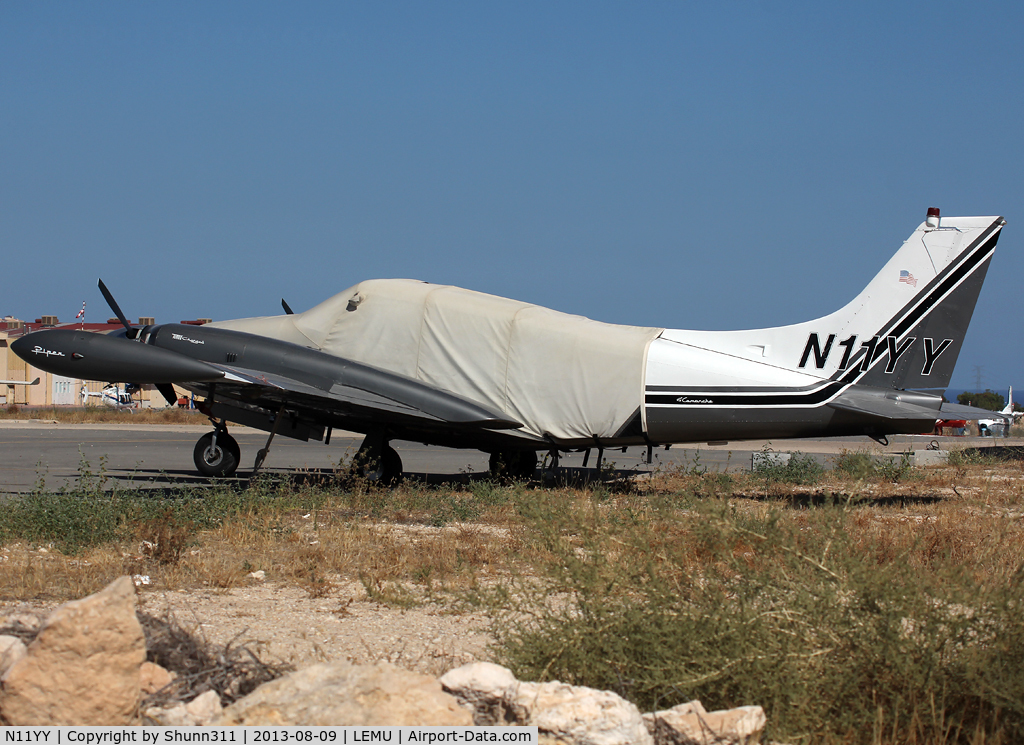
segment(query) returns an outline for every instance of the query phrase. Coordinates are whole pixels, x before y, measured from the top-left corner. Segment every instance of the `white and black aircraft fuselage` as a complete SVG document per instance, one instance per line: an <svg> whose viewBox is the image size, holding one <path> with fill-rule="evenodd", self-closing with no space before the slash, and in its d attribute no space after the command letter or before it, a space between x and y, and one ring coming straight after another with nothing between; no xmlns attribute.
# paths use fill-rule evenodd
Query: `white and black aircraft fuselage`
<svg viewBox="0 0 1024 745"><path fill-rule="evenodd" d="M948 385L1004 221L999 217L940 218L936 209L930 214L862 292L842 309L814 321L782 327L721 332L616 326L471 291L407 280L374 280L361 283L303 313L219 322L200 327L170 324L131 328L101 282L101 289L126 328L114 336L51 328L14 341L12 350L38 368L69 377L155 384L173 402L172 382L204 398L200 408L211 417L215 429L197 442L194 462L205 475L230 475L239 464L238 446L226 431L229 421L259 428L271 433L255 462L258 470L275 435L328 442L333 428L365 433L361 455L383 479L399 476L402 467L390 439L483 450L492 454L492 466L519 475L533 474L537 452L751 439L866 435L881 439L890 434L931 432L938 418L962 418L968 408L942 403L941 394Z"/></svg>

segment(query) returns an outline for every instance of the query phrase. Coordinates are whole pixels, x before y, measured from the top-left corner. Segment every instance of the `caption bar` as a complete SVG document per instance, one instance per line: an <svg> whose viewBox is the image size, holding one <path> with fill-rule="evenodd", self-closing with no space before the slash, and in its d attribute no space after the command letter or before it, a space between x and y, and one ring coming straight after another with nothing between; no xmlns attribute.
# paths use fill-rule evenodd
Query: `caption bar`
<svg viewBox="0 0 1024 745"><path fill-rule="evenodd" d="M538 745L538 727L490 727L424 726L363 727L355 726L315 727L289 726L268 727L248 726L226 727L168 727L148 726L126 727L90 726L3 727L3 743L29 743L47 745L158 745L176 743L226 743L236 745L291 743L323 743L331 745L347 745L351 743L386 743L390 745L452 743L519 743Z"/></svg>

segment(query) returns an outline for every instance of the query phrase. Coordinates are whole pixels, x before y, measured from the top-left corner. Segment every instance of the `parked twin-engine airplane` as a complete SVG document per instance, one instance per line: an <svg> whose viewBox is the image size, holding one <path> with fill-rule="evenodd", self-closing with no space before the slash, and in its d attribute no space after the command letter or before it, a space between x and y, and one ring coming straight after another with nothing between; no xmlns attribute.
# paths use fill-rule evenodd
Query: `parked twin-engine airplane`
<svg viewBox="0 0 1024 745"><path fill-rule="evenodd" d="M126 329L111 336L59 328L30 333L12 344L13 351L36 367L67 377L157 385L169 402L175 399L172 382L198 394L215 428L195 445L195 464L202 474L225 477L237 469L240 449L227 430L228 421L259 428L271 433L253 468L259 470L275 434L329 443L332 427L365 433L360 453L386 481L401 475L402 463L388 441L405 440L490 452L494 469L502 465L513 475L533 475L538 452L635 446L656 446L678 443L749 439L865 435L881 440L890 433L930 433L937 419L968 415L975 410L942 402L1004 220L999 217L941 217L931 208L928 217L862 292L841 310L808 323L756 330L716 332L610 325L520 302L453 287L403 279L365 281L304 312L219 322L199 327L171 324L132 328L101 281L99 286Z"/></svg>

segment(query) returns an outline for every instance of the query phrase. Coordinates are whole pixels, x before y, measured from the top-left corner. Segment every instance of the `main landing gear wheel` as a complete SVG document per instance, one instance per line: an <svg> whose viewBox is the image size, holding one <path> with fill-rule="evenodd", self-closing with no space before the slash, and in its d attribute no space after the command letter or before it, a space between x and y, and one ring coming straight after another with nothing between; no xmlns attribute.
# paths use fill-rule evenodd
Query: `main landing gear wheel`
<svg viewBox="0 0 1024 745"><path fill-rule="evenodd" d="M490 472L493 477L501 479L522 480L528 480L533 478L537 465L538 460L536 451L501 451L490 454L489 463Z"/></svg>
<svg viewBox="0 0 1024 745"><path fill-rule="evenodd" d="M224 477L232 475L237 468L240 460L240 450L236 441L226 432L217 433L216 441L214 445L214 432L210 432L201 437L194 448L194 462L198 471L203 475L209 477Z"/></svg>
<svg viewBox="0 0 1024 745"><path fill-rule="evenodd" d="M389 445L384 448L383 452L381 474L380 479L381 483L388 485L394 485L401 482L403 474L403 464L399 455L395 449Z"/></svg>
<svg viewBox="0 0 1024 745"><path fill-rule="evenodd" d="M403 465L400 457L396 450L389 445L385 445L380 452L380 456L376 458L369 454L357 453L357 471L360 476L370 481L387 486L392 486L401 482L403 475Z"/></svg>

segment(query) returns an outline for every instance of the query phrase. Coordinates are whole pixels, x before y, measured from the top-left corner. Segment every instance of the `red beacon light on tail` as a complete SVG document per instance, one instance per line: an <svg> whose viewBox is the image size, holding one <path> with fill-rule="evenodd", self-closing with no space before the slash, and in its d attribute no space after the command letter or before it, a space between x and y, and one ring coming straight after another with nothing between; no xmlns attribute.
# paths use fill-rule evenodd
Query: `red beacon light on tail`
<svg viewBox="0 0 1024 745"><path fill-rule="evenodd" d="M928 228L934 229L939 227L940 217L940 209L936 207L929 207L927 211L926 224Z"/></svg>

